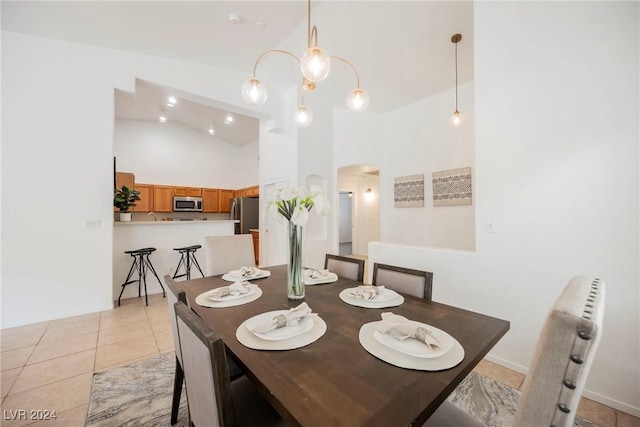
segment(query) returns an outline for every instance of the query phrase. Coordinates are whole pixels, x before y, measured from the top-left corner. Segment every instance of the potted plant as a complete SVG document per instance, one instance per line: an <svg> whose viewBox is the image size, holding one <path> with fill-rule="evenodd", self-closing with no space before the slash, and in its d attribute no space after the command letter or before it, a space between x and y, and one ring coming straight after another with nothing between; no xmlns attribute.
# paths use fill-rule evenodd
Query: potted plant
<svg viewBox="0 0 640 427"><path fill-rule="evenodd" d="M131 221L131 214L132 213L128 212L129 208L136 206L135 202L141 200L139 196L140 192L134 189L132 189L126 186L122 186L121 188L116 188L114 191L114 206L120 210L120 221L126 222L127 221Z"/></svg>

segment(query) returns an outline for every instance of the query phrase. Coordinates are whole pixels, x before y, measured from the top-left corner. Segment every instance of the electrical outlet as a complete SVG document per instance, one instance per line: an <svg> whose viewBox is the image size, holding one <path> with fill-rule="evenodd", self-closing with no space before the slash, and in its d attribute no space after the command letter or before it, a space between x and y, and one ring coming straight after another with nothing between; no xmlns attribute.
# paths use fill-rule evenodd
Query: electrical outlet
<svg viewBox="0 0 640 427"><path fill-rule="evenodd" d="M488 233L495 233L495 225L493 221L489 220L488 219L485 223L485 232Z"/></svg>
<svg viewBox="0 0 640 427"><path fill-rule="evenodd" d="M101 226L101 220L99 219L88 219L84 221L84 227L87 228L93 229L100 228Z"/></svg>

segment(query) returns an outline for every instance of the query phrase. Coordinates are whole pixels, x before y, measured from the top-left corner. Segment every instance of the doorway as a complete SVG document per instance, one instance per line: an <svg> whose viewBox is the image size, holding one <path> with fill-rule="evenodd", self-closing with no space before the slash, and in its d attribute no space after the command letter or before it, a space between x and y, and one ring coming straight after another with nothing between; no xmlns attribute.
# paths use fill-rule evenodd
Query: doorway
<svg viewBox="0 0 640 427"><path fill-rule="evenodd" d="M339 198L339 255L345 256L353 253L353 192L339 191Z"/></svg>

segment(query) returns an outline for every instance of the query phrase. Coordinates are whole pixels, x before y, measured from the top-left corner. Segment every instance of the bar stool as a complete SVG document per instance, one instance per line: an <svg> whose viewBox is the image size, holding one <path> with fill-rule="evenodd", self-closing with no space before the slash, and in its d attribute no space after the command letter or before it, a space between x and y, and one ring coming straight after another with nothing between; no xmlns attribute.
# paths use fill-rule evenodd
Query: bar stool
<svg viewBox="0 0 640 427"><path fill-rule="evenodd" d="M193 263L197 268L202 276L203 278L204 275L195 256L196 251L201 248L201 245L186 246L188 247L175 248L172 250L178 251L181 255L181 257L175 272L172 279L174 279L187 276L186 277L188 281L191 277L190 276L191 263ZM179 274L180 268L183 267L185 271L183 274Z"/></svg>
<svg viewBox="0 0 640 427"><path fill-rule="evenodd" d="M118 306L120 306L120 300L126 286L132 283L138 282L139 298L141 295L141 285L144 281L145 303L148 307L148 301L146 277L147 270L149 270L153 273L161 287L163 292L163 297L166 296L165 290L148 256L157 249L149 246L148 248L127 251L123 252L133 257L133 262L126 279L122 285L122 289L118 299ZM137 279L132 278L135 269L139 275Z"/></svg>

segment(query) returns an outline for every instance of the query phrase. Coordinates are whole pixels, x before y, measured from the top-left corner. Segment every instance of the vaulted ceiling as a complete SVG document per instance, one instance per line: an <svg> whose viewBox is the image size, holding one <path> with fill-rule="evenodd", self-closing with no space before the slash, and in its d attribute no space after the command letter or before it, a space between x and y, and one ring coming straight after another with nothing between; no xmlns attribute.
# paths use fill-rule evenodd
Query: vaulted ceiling
<svg viewBox="0 0 640 427"><path fill-rule="evenodd" d="M263 51L276 48L286 49L300 55L305 48L307 25L307 0L285 1L154 1L134 2L122 1L98 2L2 1L2 30L16 32L244 71L250 78L255 60ZM463 39L459 46L459 84L473 79L473 3L468 1L343 1L319 0L312 3L312 24L318 27L318 44L334 55L348 59L358 71L362 87L368 91L371 99L370 111L385 112L454 87L454 47L450 40L453 33L462 33ZM158 120L157 96L165 96L166 90L147 83L134 99L123 94L116 98L119 118ZM189 114L172 113L177 121L206 133L210 122L226 112L204 105L189 105L188 101L181 104L190 108ZM258 70L266 76L295 82L298 77L293 67L278 65L270 58ZM334 67L327 88L336 87L346 94L354 85L354 80L348 69L339 64ZM220 135L216 128L217 137L239 145L249 142L250 136ZM336 108L346 108L341 94L335 101ZM233 13L238 17L236 24L229 19ZM251 129L258 130L256 120Z"/></svg>

